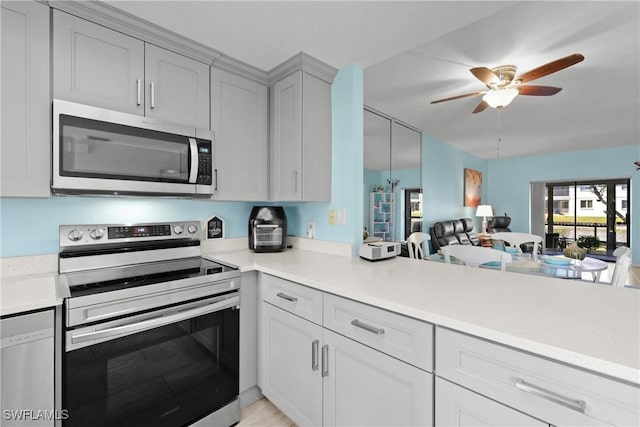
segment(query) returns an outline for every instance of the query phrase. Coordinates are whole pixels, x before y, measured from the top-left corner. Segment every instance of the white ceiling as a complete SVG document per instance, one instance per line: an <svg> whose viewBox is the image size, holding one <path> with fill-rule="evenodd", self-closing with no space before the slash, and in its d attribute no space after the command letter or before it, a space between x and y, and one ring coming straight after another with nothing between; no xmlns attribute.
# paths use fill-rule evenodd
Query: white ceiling
<svg viewBox="0 0 640 427"><path fill-rule="evenodd" d="M106 1L111 5L204 44L235 58L267 71L299 52L303 51L337 68L353 63L363 66L365 78L365 104L402 120L446 142L482 158L496 158L498 137L500 158L636 144L640 144L640 3L636 1L539 1L343 1L339 2L319 1ZM586 57L583 62L530 83L563 87L562 91L551 97L520 96L500 112L490 108L479 114L470 114L482 98L474 97L432 105L430 101L486 88L467 70L475 66L516 65L523 72L572 53L581 53Z"/></svg>

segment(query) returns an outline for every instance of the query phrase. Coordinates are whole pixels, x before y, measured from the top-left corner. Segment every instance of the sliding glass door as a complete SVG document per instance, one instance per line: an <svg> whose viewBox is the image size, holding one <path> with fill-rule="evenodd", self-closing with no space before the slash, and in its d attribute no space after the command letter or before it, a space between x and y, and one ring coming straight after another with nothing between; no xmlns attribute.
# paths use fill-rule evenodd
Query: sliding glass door
<svg viewBox="0 0 640 427"><path fill-rule="evenodd" d="M545 199L546 203L546 217L547 247L551 244L560 250L569 243L577 240L592 241L592 255L608 259L613 259L612 252L619 246L630 246L630 229L629 225L630 211L630 179L620 179L618 180L603 180L550 183L546 185Z"/></svg>

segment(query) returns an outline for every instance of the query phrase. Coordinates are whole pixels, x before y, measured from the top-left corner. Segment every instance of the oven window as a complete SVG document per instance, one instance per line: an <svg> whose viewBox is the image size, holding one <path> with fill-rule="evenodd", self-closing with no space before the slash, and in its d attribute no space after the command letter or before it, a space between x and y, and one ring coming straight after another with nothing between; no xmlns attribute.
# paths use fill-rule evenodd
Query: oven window
<svg viewBox="0 0 640 427"><path fill-rule="evenodd" d="M230 308L202 316L67 352L63 361L63 408L68 410L69 418L63 422L65 426L179 426L188 424L209 414L237 398L239 386L238 380L239 370L239 310Z"/></svg>

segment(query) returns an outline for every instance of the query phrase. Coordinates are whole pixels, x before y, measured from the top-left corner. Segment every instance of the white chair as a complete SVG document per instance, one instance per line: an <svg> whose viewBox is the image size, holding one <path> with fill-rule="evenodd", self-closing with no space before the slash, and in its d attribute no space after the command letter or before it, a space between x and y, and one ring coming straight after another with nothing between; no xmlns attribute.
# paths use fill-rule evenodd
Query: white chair
<svg viewBox="0 0 640 427"><path fill-rule="evenodd" d="M629 256L625 256L620 259L619 263L617 260L614 270L611 281L611 286L620 287L625 287L626 282L630 267L631 263L631 259Z"/></svg>
<svg viewBox="0 0 640 427"><path fill-rule="evenodd" d="M631 263L631 249L624 246L620 246L613 251L613 255L616 256L616 261L613 272L611 280L611 285L614 286L625 287L626 281Z"/></svg>
<svg viewBox="0 0 640 427"><path fill-rule="evenodd" d="M499 232L491 234L491 238L497 240L502 240L508 243L513 247L517 249L519 253L523 253L519 245L526 243L534 243L533 252L533 257L536 261L538 257L538 250L542 247L543 237L536 235L527 233L511 232Z"/></svg>
<svg viewBox="0 0 640 427"><path fill-rule="evenodd" d="M416 259L429 259L428 250L428 245L423 248L423 244L427 245L430 240L429 234L421 232L413 232L407 239L407 247L409 255L409 258Z"/></svg>
<svg viewBox="0 0 640 427"><path fill-rule="evenodd" d="M446 263L451 263L451 256L461 260L468 266L477 267L483 264L491 262L500 262L500 271L506 271L506 265L512 261L512 256L505 252L498 250L479 246L465 245L449 245L441 247Z"/></svg>

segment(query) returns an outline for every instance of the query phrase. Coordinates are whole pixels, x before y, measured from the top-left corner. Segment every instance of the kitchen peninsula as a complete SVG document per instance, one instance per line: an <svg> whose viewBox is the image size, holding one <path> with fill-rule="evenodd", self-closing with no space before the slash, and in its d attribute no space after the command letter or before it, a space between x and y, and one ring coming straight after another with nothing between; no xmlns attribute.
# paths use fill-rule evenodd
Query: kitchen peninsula
<svg viewBox="0 0 640 427"><path fill-rule="evenodd" d="M490 346L488 353L479 358L500 358L501 350L524 358L523 371L535 377L538 362L543 364L541 376L557 383L576 380L580 382L563 389L584 396L581 387L593 387L601 381L607 383L587 392L586 408L577 408L581 419L557 417L550 409L516 407L550 423L590 424L582 413L616 425L640 422L638 404L640 393L640 299L637 290L595 286L590 283L412 260L407 258L397 258L373 263L361 259L324 254L294 249L282 253L258 254L245 250L209 254L213 259L237 266L244 272L258 271L263 301L267 301L265 281L281 280L292 291L298 286L306 292L319 292L325 296L324 322L327 323L327 301L336 296L347 303L353 303L434 325L435 334L434 367L436 399L438 403L438 385L445 368L440 368L442 360L456 360L439 347L440 339L452 334ZM461 363L483 352L475 348L465 352L462 344L457 344L463 352L457 355ZM602 392L617 402L614 406L601 403ZM259 320L259 340L265 340L261 328L265 318ZM460 372L479 367L473 364L462 366ZM488 390L486 395L499 401L501 397ZM518 363L508 359L500 369ZM622 385L622 389L608 388L608 384ZM563 370L574 371L565 376ZM439 423L450 422L441 418Z"/></svg>

